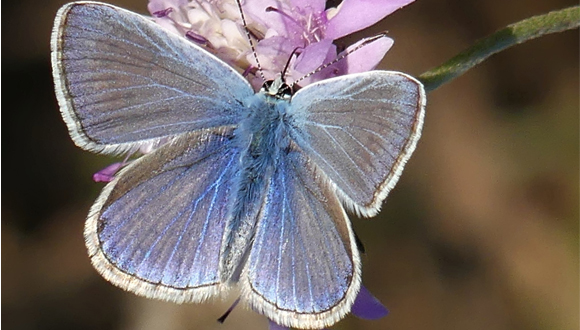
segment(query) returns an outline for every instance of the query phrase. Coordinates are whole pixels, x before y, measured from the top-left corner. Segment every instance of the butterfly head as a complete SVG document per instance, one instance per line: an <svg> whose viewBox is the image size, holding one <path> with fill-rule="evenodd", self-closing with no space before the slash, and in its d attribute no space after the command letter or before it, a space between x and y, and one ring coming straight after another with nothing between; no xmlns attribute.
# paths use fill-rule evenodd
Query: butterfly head
<svg viewBox="0 0 580 330"><path fill-rule="evenodd" d="M282 77L279 77L274 80L269 80L264 83L260 91L266 95L279 99L285 100L289 100L292 96L294 91L290 85L286 84Z"/></svg>

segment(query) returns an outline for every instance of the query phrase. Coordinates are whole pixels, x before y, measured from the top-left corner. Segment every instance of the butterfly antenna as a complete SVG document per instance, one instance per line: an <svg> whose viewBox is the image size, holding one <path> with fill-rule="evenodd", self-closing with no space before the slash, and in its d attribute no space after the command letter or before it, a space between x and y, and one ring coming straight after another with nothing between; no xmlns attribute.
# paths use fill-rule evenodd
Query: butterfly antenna
<svg viewBox="0 0 580 330"><path fill-rule="evenodd" d="M282 72L281 73L281 80L283 81L285 80L285 76L289 67L291 59L296 53L299 49L302 49L302 47L296 47L292 52L289 57Z"/></svg>
<svg viewBox="0 0 580 330"><path fill-rule="evenodd" d="M236 306L239 303L240 299L241 298L237 298L227 311L219 318L217 320L218 322L223 324L224 323L226 319Z"/></svg>
<svg viewBox="0 0 580 330"><path fill-rule="evenodd" d="M342 60L354 52L375 41L379 39L387 36L387 32L383 32L371 37L367 38L363 40L360 44L342 54L335 59L327 63L320 66L316 69L307 74L293 82L292 81L291 87L292 87L299 82L313 75Z"/></svg>
<svg viewBox="0 0 580 330"><path fill-rule="evenodd" d="M238 7L246 35L247 38L249 42L253 55L257 64L257 68L262 79L265 83L266 80L261 67L253 41L251 37L251 34L248 28L241 4L241 0L236 0L236 3Z"/></svg>

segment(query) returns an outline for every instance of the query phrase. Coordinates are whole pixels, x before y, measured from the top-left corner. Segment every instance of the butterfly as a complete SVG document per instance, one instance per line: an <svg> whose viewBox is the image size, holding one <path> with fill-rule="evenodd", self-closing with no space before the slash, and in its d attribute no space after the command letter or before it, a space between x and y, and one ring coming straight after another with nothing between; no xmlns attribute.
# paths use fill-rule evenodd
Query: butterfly
<svg viewBox="0 0 580 330"><path fill-rule="evenodd" d="M138 295L175 302L200 302L239 287L242 301L280 325L301 328L321 328L337 322L348 313L361 287L361 260L347 210L363 216L373 216L396 183L419 138L424 118L425 92L420 82L401 72L375 71L341 76L313 83L292 94L281 78L269 83L256 93L244 77L226 63L183 37L166 31L147 18L112 5L90 2L65 4L57 14L51 41L51 56L56 95L65 122L75 144L86 151L118 155L152 143L169 142L130 163L106 185L88 214L84 234L92 264L106 280Z"/></svg>

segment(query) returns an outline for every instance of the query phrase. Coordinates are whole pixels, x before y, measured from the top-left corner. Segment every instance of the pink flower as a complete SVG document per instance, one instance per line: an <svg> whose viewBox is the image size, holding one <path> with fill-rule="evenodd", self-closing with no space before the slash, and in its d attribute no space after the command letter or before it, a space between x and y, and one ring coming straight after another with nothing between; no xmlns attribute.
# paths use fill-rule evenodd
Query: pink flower
<svg viewBox="0 0 580 330"><path fill-rule="evenodd" d="M288 61L291 63L285 79L290 83L301 78L321 66L330 62L339 56L333 41L374 24L397 9L408 4L414 0L344 0L338 7L325 9L325 0L247 0L242 4L248 28L252 33L256 46L256 51L266 80L276 79ZM148 8L159 24L176 33L180 34L201 45L245 74L256 90L264 83L257 72L257 64L248 43L237 6L233 0L150 0ZM393 44L392 38L384 37L349 55L345 59L301 81L301 85L339 75L373 70Z"/></svg>
<svg viewBox="0 0 580 330"><path fill-rule="evenodd" d="M109 182L113 180L115 174L124 166L124 162L116 162L104 168L93 174L93 181L98 182Z"/></svg>
<svg viewBox="0 0 580 330"><path fill-rule="evenodd" d="M132 162L128 159L135 154L140 154L142 155L147 154L158 148L160 146L168 142L170 139L169 137L165 137L160 139L153 142L142 144L138 149L130 151L122 162L113 163L93 174L93 182L111 182L114 178L117 173L125 166Z"/></svg>
<svg viewBox="0 0 580 330"><path fill-rule="evenodd" d="M242 2L247 25L255 44L256 51L265 80L275 80L289 61L289 67L284 79L290 84L297 81L300 87L313 82L340 75L368 71L375 68L393 44L393 40L385 36L379 38L350 54L339 61L313 74L310 74L320 67L331 62L358 45L362 40L338 54L334 41L339 38L373 25L397 9L408 4L414 0L345 0L337 7L325 8L325 0L246 0ZM157 23L168 31L184 36L189 40L205 48L244 74L257 91L264 82L257 69L257 64L248 41L237 3L233 0L149 0L148 9ZM115 173L126 163L122 163L114 172L108 167L96 173L93 178L97 182L107 182L113 179ZM144 154L150 152L166 141L162 141L153 145L149 145L138 151Z"/></svg>

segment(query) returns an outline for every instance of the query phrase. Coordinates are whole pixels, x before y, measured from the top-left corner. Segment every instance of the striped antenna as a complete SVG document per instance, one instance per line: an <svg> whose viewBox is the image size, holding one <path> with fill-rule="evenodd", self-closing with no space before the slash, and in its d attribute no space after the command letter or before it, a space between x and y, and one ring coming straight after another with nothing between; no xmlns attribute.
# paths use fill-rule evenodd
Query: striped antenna
<svg viewBox="0 0 580 330"><path fill-rule="evenodd" d="M251 34L248 28L241 4L241 0L236 0L236 3L238 7L246 35L247 38L249 42L252 52L257 64L257 68L262 79L265 83L266 80L261 67L253 41L251 37Z"/></svg>
<svg viewBox="0 0 580 330"><path fill-rule="evenodd" d="M360 44L344 53L335 59L327 63L320 66L316 69L307 74L291 83L291 88L299 82L309 77L342 60L352 53L373 42L379 39L387 36L387 32L383 32L371 37L367 38L363 40Z"/></svg>

